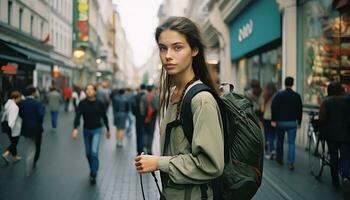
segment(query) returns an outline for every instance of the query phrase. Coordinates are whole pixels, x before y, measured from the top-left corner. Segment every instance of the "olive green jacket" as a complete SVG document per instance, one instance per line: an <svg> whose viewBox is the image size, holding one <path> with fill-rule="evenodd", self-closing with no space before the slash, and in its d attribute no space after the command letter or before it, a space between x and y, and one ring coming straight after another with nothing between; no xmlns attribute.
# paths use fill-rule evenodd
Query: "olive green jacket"
<svg viewBox="0 0 350 200"><path fill-rule="evenodd" d="M170 105L167 109L165 116L160 125L160 135L161 153L166 152L160 158L158 162L158 168L161 172L163 191L166 200L179 200L186 199L197 200L201 199L200 185L205 183L208 187L207 194L212 200L212 189L207 183L222 174L224 166L224 144L222 124L219 108L215 99L209 92L201 92L192 99L191 105L193 116L193 120L194 128L192 146L192 152L191 154L190 145L185 136L181 125L171 130L169 145L164 148L165 138L165 130L168 123L174 121L176 117L177 104Z"/></svg>

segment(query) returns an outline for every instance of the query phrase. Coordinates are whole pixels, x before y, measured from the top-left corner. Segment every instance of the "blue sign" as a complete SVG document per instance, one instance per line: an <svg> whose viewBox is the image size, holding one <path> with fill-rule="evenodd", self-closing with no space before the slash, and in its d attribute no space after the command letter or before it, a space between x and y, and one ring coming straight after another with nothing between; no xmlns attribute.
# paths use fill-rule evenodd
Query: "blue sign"
<svg viewBox="0 0 350 200"><path fill-rule="evenodd" d="M229 25L230 30L231 48L231 59L235 60L256 49L264 45L281 37L281 17L276 0L253 0Z"/></svg>

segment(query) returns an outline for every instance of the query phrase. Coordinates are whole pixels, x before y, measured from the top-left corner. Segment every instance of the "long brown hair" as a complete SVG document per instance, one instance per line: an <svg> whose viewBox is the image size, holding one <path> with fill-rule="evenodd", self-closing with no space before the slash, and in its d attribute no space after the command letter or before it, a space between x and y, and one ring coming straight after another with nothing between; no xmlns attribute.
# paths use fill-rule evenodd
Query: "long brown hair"
<svg viewBox="0 0 350 200"><path fill-rule="evenodd" d="M262 102L261 111L264 112L266 111L266 106L268 101L274 96L277 91L277 89L275 84L276 83L270 82L265 85L262 97L263 97Z"/></svg>
<svg viewBox="0 0 350 200"><path fill-rule="evenodd" d="M172 30L177 32L183 35L186 39L192 49L198 49L198 54L193 58L192 67L196 78L200 79L203 83L210 87L217 95L217 89L214 85L213 81L209 73L207 64L206 64L204 51L205 47L203 43L197 26L189 19L185 17L170 17L161 25L156 29L155 38L157 43L159 42L159 38L161 33L166 30ZM160 94L159 98L160 106L160 116L163 117L164 111L168 106L170 102L170 97L171 89L174 85L174 81L172 76L168 75L163 67L162 69L160 79Z"/></svg>

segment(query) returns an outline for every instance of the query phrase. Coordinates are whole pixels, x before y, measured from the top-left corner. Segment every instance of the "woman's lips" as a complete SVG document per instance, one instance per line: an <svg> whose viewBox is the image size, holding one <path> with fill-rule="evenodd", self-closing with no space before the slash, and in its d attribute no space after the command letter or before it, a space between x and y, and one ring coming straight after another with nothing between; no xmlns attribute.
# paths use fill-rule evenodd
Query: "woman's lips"
<svg viewBox="0 0 350 200"><path fill-rule="evenodd" d="M169 70L170 69L174 69L176 66L176 64L167 64L166 63L165 68Z"/></svg>

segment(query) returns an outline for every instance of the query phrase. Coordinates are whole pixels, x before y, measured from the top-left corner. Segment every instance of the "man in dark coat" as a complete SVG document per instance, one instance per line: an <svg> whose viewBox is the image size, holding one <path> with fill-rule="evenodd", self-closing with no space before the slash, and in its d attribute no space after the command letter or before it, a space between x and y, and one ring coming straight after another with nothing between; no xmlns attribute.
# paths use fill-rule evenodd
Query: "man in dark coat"
<svg viewBox="0 0 350 200"><path fill-rule="evenodd" d="M327 90L328 96L321 105L320 112L320 123L321 127L320 138L327 141L328 148L330 156L331 169L331 173L333 186L337 187L340 185L339 180L339 174L341 174L342 179L344 188L348 194L347 196L349 197L350 189L350 130L349 117L350 101L345 97L344 89L339 82L333 82L328 85ZM341 159L339 160L339 154Z"/></svg>
<svg viewBox="0 0 350 200"><path fill-rule="evenodd" d="M297 130L300 127L302 119L302 101L300 95L292 89L295 80L291 77L285 77L285 85L286 89L277 93L272 102L271 109L272 114L272 118L271 125L276 128L277 140L277 155L276 160L279 164L283 164L283 151L284 137L286 131L288 135L288 170L294 170L295 154L295 142Z"/></svg>
<svg viewBox="0 0 350 200"><path fill-rule="evenodd" d="M39 101L35 99L36 95L36 88L30 85L26 88L25 93L26 99L20 104L19 109L19 114L22 119L22 127L21 134L25 137L26 149L27 154L26 157L26 175L29 176L31 175L32 171L35 167L40 155L41 142L42 138L43 128L43 121L45 110L43 106Z"/></svg>

